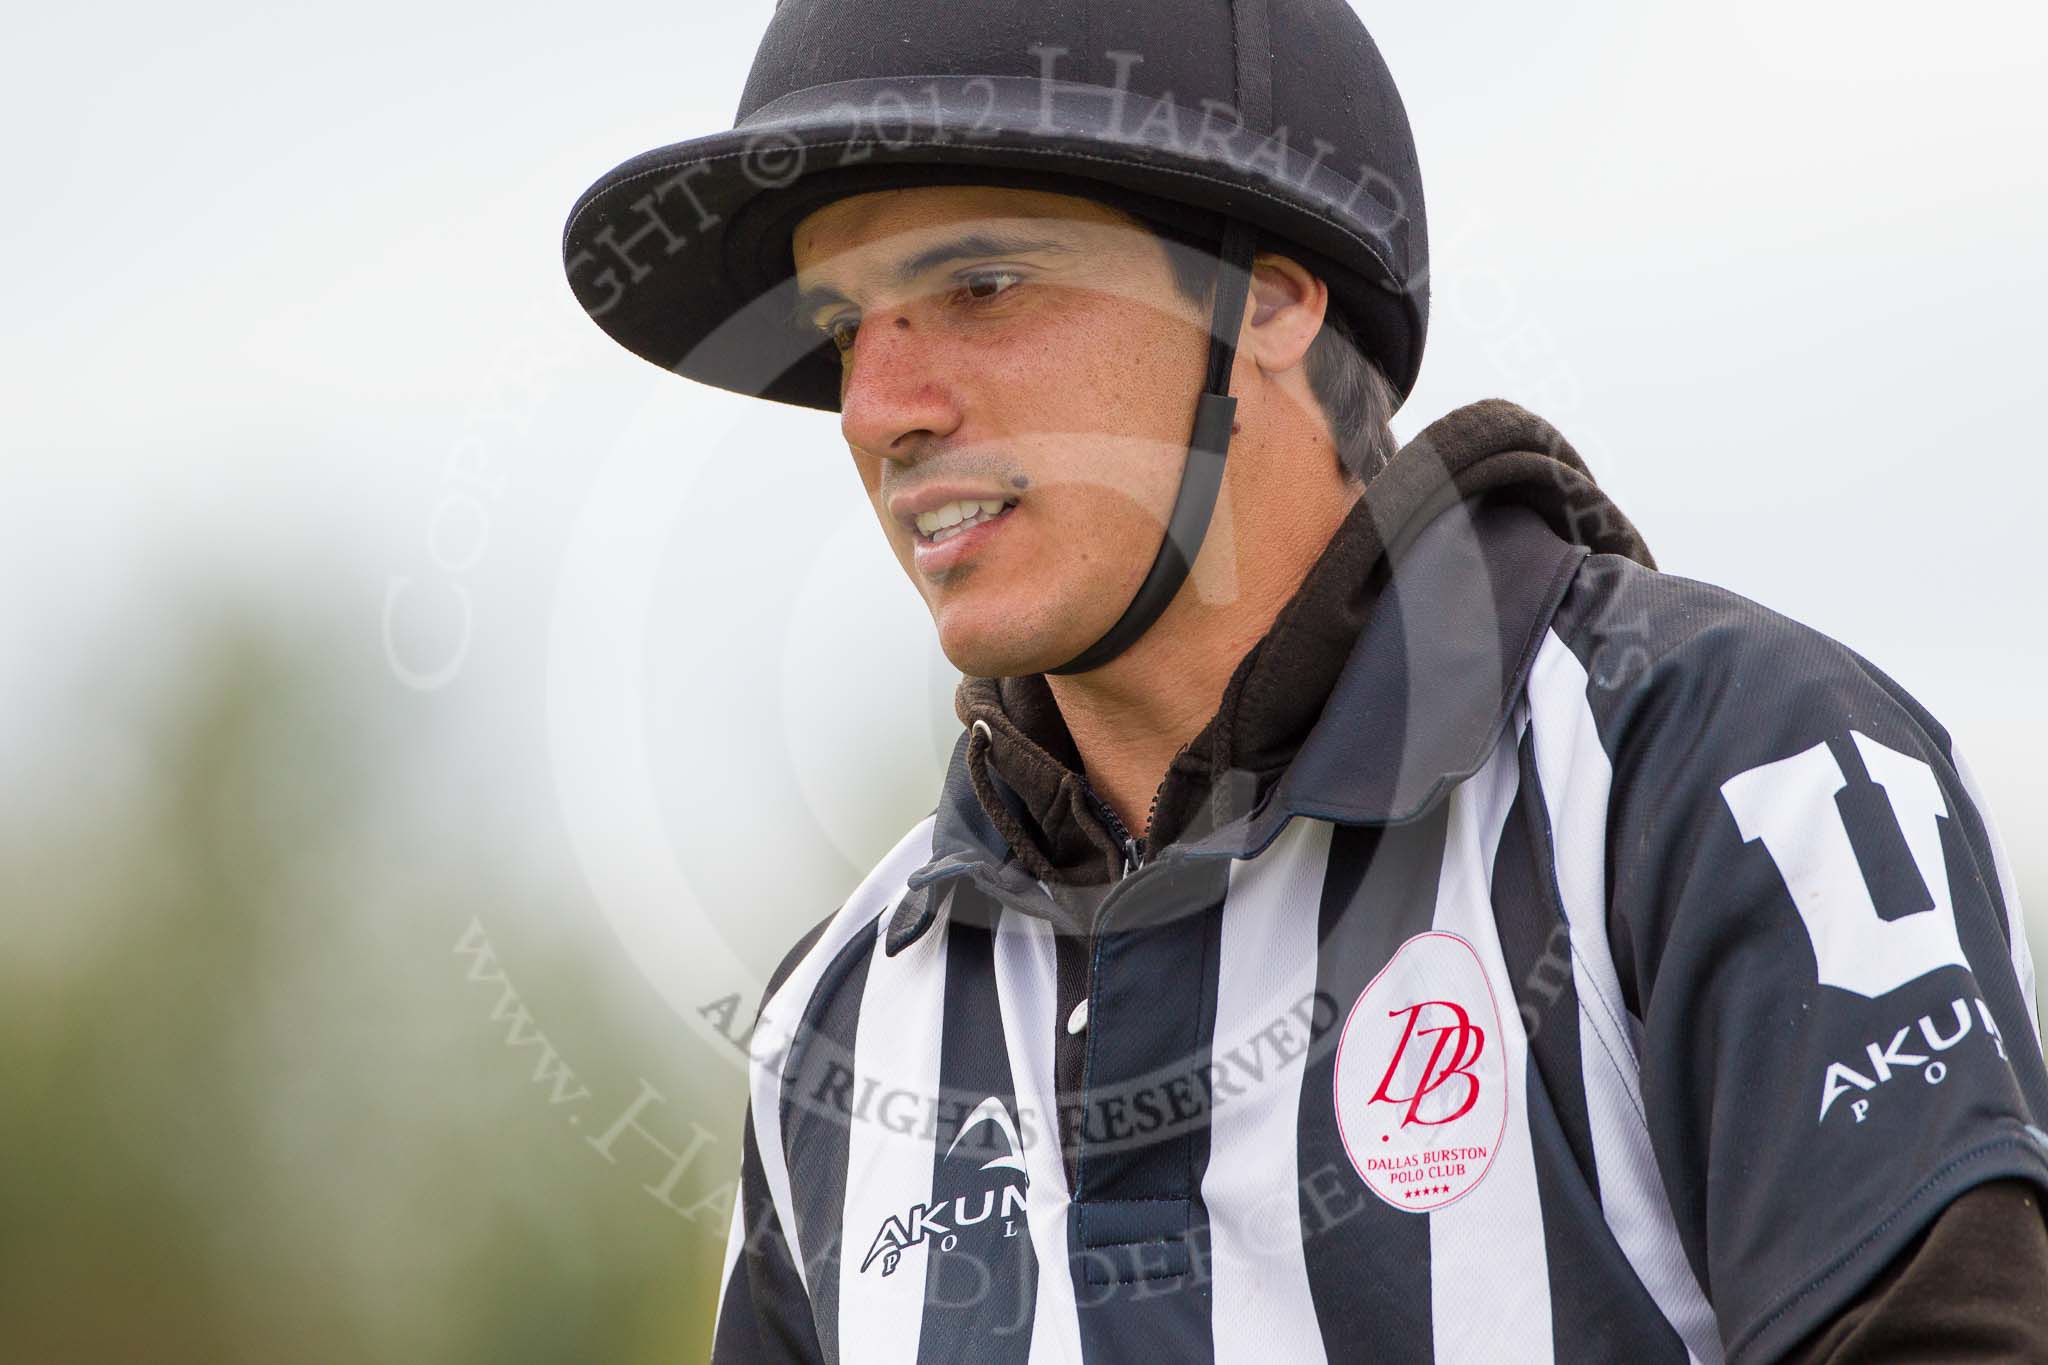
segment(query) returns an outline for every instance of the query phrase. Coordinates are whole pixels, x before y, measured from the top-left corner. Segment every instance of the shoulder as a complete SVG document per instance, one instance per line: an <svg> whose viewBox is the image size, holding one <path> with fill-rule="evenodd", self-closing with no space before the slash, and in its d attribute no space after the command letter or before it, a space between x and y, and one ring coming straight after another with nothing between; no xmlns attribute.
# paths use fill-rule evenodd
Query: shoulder
<svg viewBox="0 0 2048 1365"><path fill-rule="evenodd" d="M1639 747L1711 740L1704 753L1740 767L1857 732L1896 748L1950 758L1950 737L1929 712L1889 675L1849 646L1814 628L1732 591L1605 554L1587 557L1552 622L1554 636L1582 670L1585 700L1618 762Z"/></svg>

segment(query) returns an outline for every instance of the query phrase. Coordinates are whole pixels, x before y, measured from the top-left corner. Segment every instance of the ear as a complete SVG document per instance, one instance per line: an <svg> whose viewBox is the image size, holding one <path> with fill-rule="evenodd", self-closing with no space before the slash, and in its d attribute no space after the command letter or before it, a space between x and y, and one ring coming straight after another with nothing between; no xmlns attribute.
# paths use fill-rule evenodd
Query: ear
<svg viewBox="0 0 2048 1365"><path fill-rule="evenodd" d="M1272 254L1260 254L1254 261L1250 302L1239 348L1269 373L1279 373L1300 365L1321 329L1330 302L1326 283L1291 258Z"/></svg>

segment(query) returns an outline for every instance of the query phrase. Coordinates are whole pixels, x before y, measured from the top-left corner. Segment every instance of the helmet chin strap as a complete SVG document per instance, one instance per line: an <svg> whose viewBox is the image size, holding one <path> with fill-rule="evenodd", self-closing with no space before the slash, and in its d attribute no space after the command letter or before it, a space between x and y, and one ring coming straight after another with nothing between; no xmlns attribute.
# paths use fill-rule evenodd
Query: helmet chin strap
<svg viewBox="0 0 2048 1365"><path fill-rule="evenodd" d="M1093 671L1118 657L1143 635L1177 595L1200 549L1213 514L1232 435L1237 401L1229 392L1238 336L1248 305L1255 245L1253 228L1238 218L1228 220L1221 244L1215 290L1213 334L1206 380L1198 404L1183 476L1163 542L1146 577L1122 616L1097 642L1063 666L1046 670L1048 674L1067 675Z"/></svg>

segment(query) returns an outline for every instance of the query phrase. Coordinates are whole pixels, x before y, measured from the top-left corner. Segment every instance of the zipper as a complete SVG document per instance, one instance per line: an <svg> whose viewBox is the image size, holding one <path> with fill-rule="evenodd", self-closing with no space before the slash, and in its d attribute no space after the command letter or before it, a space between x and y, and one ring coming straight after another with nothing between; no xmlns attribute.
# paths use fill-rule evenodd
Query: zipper
<svg viewBox="0 0 2048 1365"><path fill-rule="evenodd" d="M1145 853L1145 840L1131 835L1127 827L1111 806L1099 796L1084 776L1082 782L1083 789L1094 803L1111 832L1123 848L1125 860L1124 877L1143 865ZM1156 819L1158 802L1165 785L1163 780L1155 789L1148 806L1146 826L1149 831ZM1176 752L1168 771L1170 775L1173 764L1190 751L1194 743L1193 737Z"/></svg>
<svg viewBox="0 0 2048 1365"><path fill-rule="evenodd" d="M1088 786L1087 791L1113 837L1117 839L1124 853L1124 864L1123 876L1128 876L1143 863L1144 852L1143 841L1131 835L1127 827L1113 808ZM1155 792L1154 805L1157 798Z"/></svg>

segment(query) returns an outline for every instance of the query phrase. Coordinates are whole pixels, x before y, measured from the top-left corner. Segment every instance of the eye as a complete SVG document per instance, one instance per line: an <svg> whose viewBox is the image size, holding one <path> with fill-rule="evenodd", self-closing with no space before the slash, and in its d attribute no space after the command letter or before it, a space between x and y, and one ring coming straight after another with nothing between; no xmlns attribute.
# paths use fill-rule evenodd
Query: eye
<svg viewBox="0 0 2048 1365"><path fill-rule="evenodd" d="M842 315L825 324L823 330L837 351L844 354L850 351L853 345L859 324L857 319L851 316Z"/></svg>
<svg viewBox="0 0 2048 1365"><path fill-rule="evenodd" d="M968 272L959 277L962 287L974 302L986 302L998 297L1023 280L1022 274L1014 269L989 268Z"/></svg>

